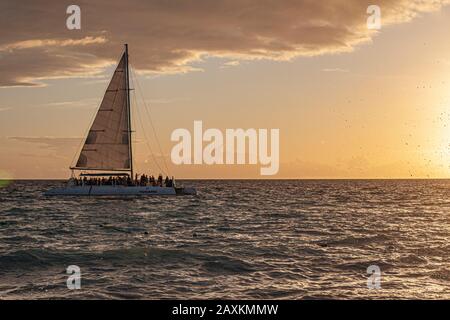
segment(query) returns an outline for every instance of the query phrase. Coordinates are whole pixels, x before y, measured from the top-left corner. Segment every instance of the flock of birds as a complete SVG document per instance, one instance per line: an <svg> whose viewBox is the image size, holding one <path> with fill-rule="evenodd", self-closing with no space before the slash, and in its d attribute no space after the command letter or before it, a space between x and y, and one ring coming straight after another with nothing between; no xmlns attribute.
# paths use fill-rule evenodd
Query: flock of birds
<svg viewBox="0 0 450 320"><path fill-rule="evenodd" d="M426 108L417 106L411 111L420 113L420 123L411 120L403 121L405 131L409 131L409 133L401 138L404 147L409 148L408 152L415 156L410 159L405 161L410 177L425 177L430 178L434 176L440 176L442 172L446 172L450 171L450 102L449 97L443 98L435 105L437 109L428 108L428 113L423 113ZM338 116L341 120L345 129L356 129L365 130L370 127L366 123L359 121L357 125L348 118L342 108L333 108L332 112L338 112ZM423 130L424 123L433 129L428 136L424 139L423 132L418 132L419 127ZM346 99L347 105L352 105L355 103L363 107L365 101L362 98L357 101L354 99ZM434 89L432 85L425 85L421 84L416 87L417 90L430 90ZM359 149L363 151L367 144L360 144ZM446 81L442 81L439 86L446 87L447 85ZM444 110L440 112L435 112L438 110ZM437 136L436 132L441 132ZM417 142L422 140L422 144ZM402 148L399 144L398 149ZM380 145L378 147L386 147ZM389 117L389 114L384 117Z"/></svg>

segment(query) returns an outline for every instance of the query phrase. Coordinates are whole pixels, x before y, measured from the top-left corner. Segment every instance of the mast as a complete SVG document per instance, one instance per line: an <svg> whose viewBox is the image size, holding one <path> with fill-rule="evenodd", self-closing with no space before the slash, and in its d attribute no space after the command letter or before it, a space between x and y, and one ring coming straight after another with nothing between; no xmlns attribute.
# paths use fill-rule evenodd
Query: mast
<svg viewBox="0 0 450 320"><path fill-rule="evenodd" d="M126 77L126 93L127 95L126 100L127 104L128 122L128 130L129 152L130 165L131 177L132 182L134 179L133 163L132 144L132 138L131 117L131 112L130 97L129 76L129 70L128 49L128 44L125 44L125 55Z"/></svg>

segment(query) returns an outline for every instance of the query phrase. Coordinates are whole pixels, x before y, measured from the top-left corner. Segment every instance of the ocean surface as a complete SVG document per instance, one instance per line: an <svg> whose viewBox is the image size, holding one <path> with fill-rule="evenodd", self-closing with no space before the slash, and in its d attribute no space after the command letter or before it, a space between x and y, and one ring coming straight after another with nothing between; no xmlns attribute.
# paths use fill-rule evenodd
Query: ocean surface
<svg viewBox="0 0 450 320"><path fill-rule="evenodd" d="M296 181L183 181L183 184L197 187L199 195L182 197L102 198L45 197L42 192L65 183L61 181L17 181L0 187L0 299L7 299L219 299L358 299L399 298L450 299L450 180L302 180ZM66 270L69 265L79 266L81 273L81 290L68 290L66 283L68 276ZM380 289L369 289L367 267L377 265L381 270Z"/></svg>

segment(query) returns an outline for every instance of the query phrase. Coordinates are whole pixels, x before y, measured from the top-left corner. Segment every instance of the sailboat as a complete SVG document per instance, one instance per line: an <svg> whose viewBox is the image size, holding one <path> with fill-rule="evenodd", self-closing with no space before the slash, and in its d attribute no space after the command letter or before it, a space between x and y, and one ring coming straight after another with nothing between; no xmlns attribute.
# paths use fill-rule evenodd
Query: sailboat
<svg viewBox="0 0 450 320"><path fill-rule="evenodd" d="M48 190L45 195L95 196L100 195L112 196L135 195L193 195L197 193L194 188L180 187L176 186L174 179L163 185L162 181L152 184L139 182L134 179L132 137L130 93L129 78L128 45L125 43L125 48L105 93L94 120L86 137L75 166L71 167L72 175L65 187ZM81 172L78 179L74 172Z"/></svg>

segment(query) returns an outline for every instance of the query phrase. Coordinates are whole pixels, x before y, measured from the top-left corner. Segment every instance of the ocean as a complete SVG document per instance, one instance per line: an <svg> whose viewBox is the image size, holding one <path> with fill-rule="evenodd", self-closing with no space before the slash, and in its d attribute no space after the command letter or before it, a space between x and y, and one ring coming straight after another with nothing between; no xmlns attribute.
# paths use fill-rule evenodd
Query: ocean
<svg viewBox="0 0 450 320"><path fill-rule="evenodd" d="M61 181L16 181L0 187L0 299L382 299L450 299L450 180L227 180L215 181L182 181L198 189L198 196L122 198L46 197L42 192L65 183ZM67 286L67 268L72 265L78 266L81 273L80 290L69 290ZM377 283L367 269L374 265L380 272Z"/></svg>

